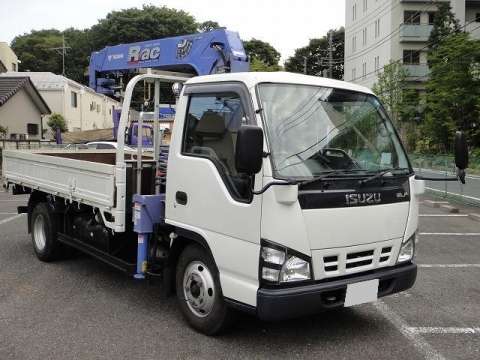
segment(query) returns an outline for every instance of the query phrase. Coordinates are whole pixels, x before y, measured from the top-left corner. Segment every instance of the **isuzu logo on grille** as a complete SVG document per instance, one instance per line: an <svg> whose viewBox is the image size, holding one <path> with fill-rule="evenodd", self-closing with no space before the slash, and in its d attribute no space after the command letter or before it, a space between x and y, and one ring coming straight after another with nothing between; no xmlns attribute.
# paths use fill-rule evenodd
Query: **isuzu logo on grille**
<svg viewBox="0 0 480 360"><path fill-rule="evenodd" d="M347 194L345 195L346 199L346 204L349 206L372 205L381 203L381 194L379 193L354 193L352 194Z"/></svg>

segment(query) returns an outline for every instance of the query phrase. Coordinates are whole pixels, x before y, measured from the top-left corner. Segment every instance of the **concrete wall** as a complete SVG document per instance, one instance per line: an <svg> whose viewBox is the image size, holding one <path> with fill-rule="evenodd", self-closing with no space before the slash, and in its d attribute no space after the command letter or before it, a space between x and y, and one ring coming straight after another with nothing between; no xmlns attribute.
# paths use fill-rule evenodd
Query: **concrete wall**
<svg viewBox="0 0 480 360"><path fill-rule="evenodd" d="M0 106L0 125L8 128L7 139L9 139L11 134L25 134L27 139L40 139L42 130L41 121L41 116L40 112L26 91L22 89L11 98L2 106ZM38 124L38 135L28 135L27 128L27 123Z"/></svg>

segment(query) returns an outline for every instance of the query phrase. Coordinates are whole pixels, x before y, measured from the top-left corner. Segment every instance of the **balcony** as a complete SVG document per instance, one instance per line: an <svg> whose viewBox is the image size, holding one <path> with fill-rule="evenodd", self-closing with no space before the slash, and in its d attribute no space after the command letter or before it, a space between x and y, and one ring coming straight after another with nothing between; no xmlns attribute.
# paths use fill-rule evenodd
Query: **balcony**
<svg viewBox="0 0 480 360"><path fill-rule="evenodd" d="M407 80L411 81L415 81L422 82L428 80L428 76L430 72L430 71L427 64L413 64L415 65L405 64L407 65L403 65L403 67L406 71L407 75Z"/></svg>
<svg viewBox="0 0 480 360"><path fill-rule="evenodd" d="M421 24L400 24L400 30L399 34L400 38L400 42L426 42L429 40L430 34L433 28L433 25Z"/></svg>

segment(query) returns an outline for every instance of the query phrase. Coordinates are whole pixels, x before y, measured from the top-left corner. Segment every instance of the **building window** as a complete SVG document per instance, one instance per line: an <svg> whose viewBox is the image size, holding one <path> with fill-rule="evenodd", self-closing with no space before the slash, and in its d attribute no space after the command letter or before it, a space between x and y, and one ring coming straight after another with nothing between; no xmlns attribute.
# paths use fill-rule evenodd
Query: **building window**
<svg viewBox="0 0 480 360"><path fill-rule="evenodd" d="M367 73L367 64L365 61L362 65L362 77L365 78Z"/></svg>
<svg viewBox="0 0 480 360"><path fill-rule="evenodd" d="M352 71L352 81L356 80L356 68L353 68Z"/></svg>
<svg viewBox="0 0 480 360"><path fill-rule="evenodd" d="M12 63L12 71L16 72L17 71L17 67L16 63Z"/></svg>
<svg viewBox="0 0 480 360"><path fill-rule="evenodd" d="M409 65L419 65L420 63L420 52L417 50L404 50L403 53L403 63Z"/></svg>
<svg viewBox="0 0 480 360"><path fill-rule="evenodd" d="M71 91L71 105L73 108L77 108L78 104L77 99L77 93L73 91Z"/></svg>
<svg viewBox="0 0 480 360"><path fill-rule="evenodd" d="M414 11L405 11L404 14L404 23L407 24L419 25L420 23L420 12Z"/></svg>
<svg viewBox="0 0 480 360"><path fill-rule="evenodd" d="M37 124L32 123L28 123L27 126L27 131L28 135L30 135L34 136L39 134L39 125Z"/></svg>
<svg viewBox="0 0 480 360"><path fill-rule="evenodd" d="M367 28L364 28L363 31L363 45L365 46L367 43Z"/></svg>
<svg viewBox="0 0 480 360"><path fill-rule="evenodd" d="M356 50L356 36L353 36L352 41L352 52L355 52Z"/></svg>
<svg viewBox="0 0 480 360"><path fill-rule="evenodd" d="M428 13L429 25L433 25L434 24L435 16L436 12L430 12Z"/></svg>
<svg viewBox="0 0 480 360"><path fill-rule="evenodd" d="M379 56L377 56L374 58L375 64L375 73L378 73L379 71L380 65Z"/></svg>
<svg viewBox="0 0 480 360"><path fill-rule="evenodd" d="M367 12L368 8L368 0L363 0L363 12Z"/></svg>
<svg viewBox="0 0 480 360"><path fill-rule="evenodd" d="M377 19L375 22L375 38L378 38L380 35L380 19Z"/></svg>
<svg viewBox="0 0 480 360"><path fill-rule="evenodd" d="M356 2L353 6L352 11L352 20L355 21L357 17L357 16L356 12L357 8Z"/></svg>

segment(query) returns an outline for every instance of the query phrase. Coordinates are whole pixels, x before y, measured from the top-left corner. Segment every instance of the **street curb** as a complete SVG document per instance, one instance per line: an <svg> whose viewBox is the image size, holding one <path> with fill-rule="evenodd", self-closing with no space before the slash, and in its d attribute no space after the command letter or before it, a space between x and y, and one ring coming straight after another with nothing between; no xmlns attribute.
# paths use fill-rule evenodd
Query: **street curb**
<svg viewBox="0 0 480 360"><path fill-rule="evenodd" d="M444 210L446 210L450 213L455 214L461 213L460 212L459 208L454 207L454 206L442 204L441 206L440 204L440 208Z"/></svg>
<svg viewBox="0 0 480 360"><path fill-rule="evenodd" d="M472 220L480 222L480 214L472 213L470 214L468 214L470 219L472 219Z"/></svg>

